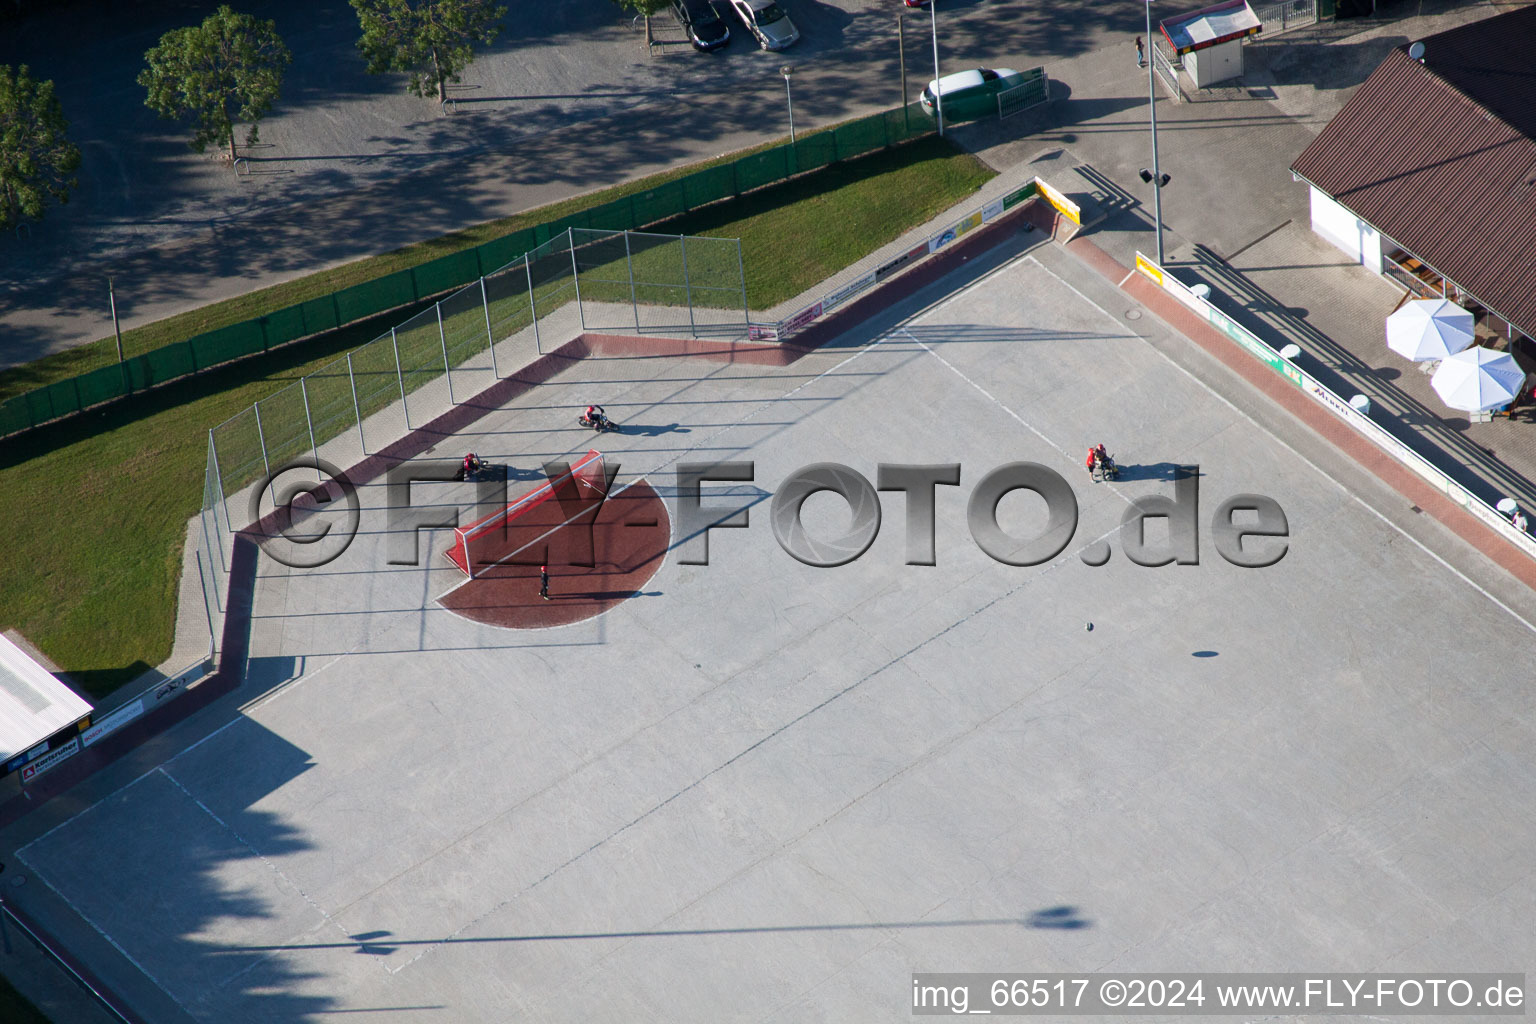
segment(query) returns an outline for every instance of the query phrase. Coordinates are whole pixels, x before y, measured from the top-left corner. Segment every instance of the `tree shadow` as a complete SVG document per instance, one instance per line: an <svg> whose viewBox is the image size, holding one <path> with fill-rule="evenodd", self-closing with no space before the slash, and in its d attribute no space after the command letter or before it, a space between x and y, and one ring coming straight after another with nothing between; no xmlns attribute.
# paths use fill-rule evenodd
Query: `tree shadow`
<svg viewBox="0 0 1536 1024"><path fill-rule="evenodd" d="M323 922L323 916L281 876L285 860L315 850L302 828L259 806L270 794L298 779L313 766L308 754L249 718L236 718L210 742L190 748L19 850L18 860L66 899L72 911L94 927L158 985L153 998L166 994L194 1017L299 1020L333 1011L339 1003L332 996L311 994L322 975L263 952L231 950L230 934L285 936ZM52 931L64 930L30 907L21 893L10 896Z"/></svg>

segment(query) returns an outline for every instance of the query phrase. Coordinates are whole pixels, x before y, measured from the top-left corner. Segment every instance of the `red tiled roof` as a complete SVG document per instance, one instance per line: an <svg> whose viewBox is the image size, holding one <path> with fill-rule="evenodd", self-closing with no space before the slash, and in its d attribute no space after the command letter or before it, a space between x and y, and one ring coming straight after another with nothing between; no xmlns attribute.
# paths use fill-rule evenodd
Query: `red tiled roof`
<svg viewBox="0 0 1536 1024"><path fill-rule="evenodd" d="M1407 57L1407 45L1396 48L1358 89L1340 112L1294 162L1291 169L1525 331L1536 337L1536 55L1536 5L1425 38L1424 64Z"/></svg>

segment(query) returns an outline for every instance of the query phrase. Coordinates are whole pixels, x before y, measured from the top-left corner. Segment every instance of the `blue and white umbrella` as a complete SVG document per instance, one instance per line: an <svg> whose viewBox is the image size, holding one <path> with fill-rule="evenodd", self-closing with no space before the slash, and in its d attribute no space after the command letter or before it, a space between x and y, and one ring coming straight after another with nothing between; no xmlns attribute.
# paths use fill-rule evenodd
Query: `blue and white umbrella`
<svg viewBox="0 0 1536 1024"><path fill-rule="evenodd" d="M1414 300L1406 304L1386 319L1387 344L1394 351L1414 361L1423 361L1443 359L1468 347L1474 340L1474 316L1446 298Z"/></svg>
<svg viewBox="0 0 1536 1024"><path fill-rule="evenodd" d="M1456 409L1474 412L1489 410L1512 402L1524 384L1525 374L1511 355L1479 347L1454 354L1443 360L1431 379L1432 387L1447 405Z"/></svg>

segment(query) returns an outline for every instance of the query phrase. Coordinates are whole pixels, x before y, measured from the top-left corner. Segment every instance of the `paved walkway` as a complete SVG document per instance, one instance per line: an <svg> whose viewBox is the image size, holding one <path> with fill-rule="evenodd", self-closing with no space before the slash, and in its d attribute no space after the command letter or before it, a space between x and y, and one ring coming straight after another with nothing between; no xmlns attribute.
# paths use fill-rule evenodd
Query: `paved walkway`
<svg viewBox="0 0 1536 1024"><path fill-rule="evenodd" d="M1335 22L1298 30L1247 48L1247 73L1239 86L1205 91L1194 102L1174 103L1159 86L1159 169L1173 177L1163 194L1166 263L1185 283L1206 282L1218 307L1278 349L1290 341L1301 347L1304 367L1344 395L1366 394L1373 402L1373 418L1484 500L1513 497L1536 509L1536 421L1529 416L1477 424L1440 403L1421 370L1385 347L1384 322L1404 293L1391 282L1358 266L1311 231L1307 186L1292 180L1288 167L1392 46L1521 5L1425 3L1423 15L1393 20ZM962 126L954 138L1015 180L1037 173L1064 191L1091 196L1107 216L1087 236L1121 265L1133 266L1135 252L1156 253L1151 204L1137 171L1150 163L1145 74L1129 51L1097 52L1050 67L1059 98L1017 127L1006 122Z"/></svg>

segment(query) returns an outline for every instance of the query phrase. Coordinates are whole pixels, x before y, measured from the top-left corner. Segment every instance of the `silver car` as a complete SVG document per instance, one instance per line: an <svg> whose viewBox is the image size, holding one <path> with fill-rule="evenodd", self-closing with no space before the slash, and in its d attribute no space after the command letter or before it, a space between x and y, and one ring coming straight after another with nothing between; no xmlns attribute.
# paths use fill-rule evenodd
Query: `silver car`
<svg viewBox="0 0 1536 1024"><path fill-rule="evenodd" d="M761 48L768 50L783 50L798 40L799 33L788 16L775 0L731 0L731 4L747 28L757 40Z"/></svg>

